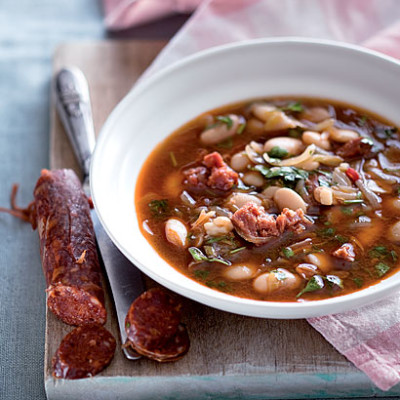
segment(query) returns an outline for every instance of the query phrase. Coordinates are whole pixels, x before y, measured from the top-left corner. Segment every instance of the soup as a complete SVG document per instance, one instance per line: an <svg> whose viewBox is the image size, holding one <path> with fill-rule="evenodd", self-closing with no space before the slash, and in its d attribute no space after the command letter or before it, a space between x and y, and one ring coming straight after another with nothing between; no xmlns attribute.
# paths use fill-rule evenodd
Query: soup
<svg viewBox="0 0 400 400"><path fill-rule="evenodd" d="M397 128L381 117L343 103L318 99L279 98L258 100L227 106L202 114L169 136L149 156L140 173L135 195L135 203L142 232L160 256L185 275L208 287L240 297L272 301L310 301L351 293L376 283L398 270L400 250L400 141Z"/></svg>

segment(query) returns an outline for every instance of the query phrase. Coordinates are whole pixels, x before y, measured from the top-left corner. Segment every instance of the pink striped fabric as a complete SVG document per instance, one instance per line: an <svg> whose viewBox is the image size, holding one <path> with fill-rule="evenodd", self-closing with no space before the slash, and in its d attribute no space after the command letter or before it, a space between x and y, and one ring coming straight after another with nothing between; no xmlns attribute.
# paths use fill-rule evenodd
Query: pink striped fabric
<svg viewBox="0 0 400 400"><path fill-rule="evenodd" d="M217 45L252 38L280 36L292 36L313 37L339 40L364 45L400 59L400 1L394 0L204 0L180 32L173 38L144 75L144 77L183 57L203 49ZM400 293L389 298L368 306L341 314L309 319L309 323L323 335L337 350L343 354L361 370L365 372L380 389L387 390L400 382ZM135 15L133 4L129 12L114 13L115 21L108 20L108 26L121 27L138 22L140 14ZM165 13L168 4L168 10L178 10L171 5L181 3L181 9L189 9L200 2L159 0L166 6L153 11L153 16ZM111 6L128 2L112 0L103 0L110 8L107 19L113 13ZM144 7L146 3L156 5L158 1L140 0Z"/></svg>
<svg viewBox="0 0 400 400"><path fill-rule="evenodd" d="M202 0L103 0L105 16L105 24L109 30L119 30L124 29L149 22L176 13L190 13L200 4Z"/></svg>

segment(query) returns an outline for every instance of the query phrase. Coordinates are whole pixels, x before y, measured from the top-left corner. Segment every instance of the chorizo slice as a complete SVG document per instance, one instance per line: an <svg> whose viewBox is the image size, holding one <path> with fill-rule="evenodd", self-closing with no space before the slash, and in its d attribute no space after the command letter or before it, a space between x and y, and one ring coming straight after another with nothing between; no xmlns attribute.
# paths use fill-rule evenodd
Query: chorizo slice
<svg viewBox="0 0 400 400"><path fill-rule="evenodd" d="M50 310L64 322L71 325L104 324L107 316L104 304L104 294L101 282L101 272L88 200L83 191L79 179L72 170L43 170L34 190L34 200L36 220L40 242L40 250L44 274L46 279L48 296L47 303Z"/></svg>
<svg viewBox="0 0 400 400"><path fill-rule="evenodd" d="M57 378L72 379L78 379L90 377L96 375L109 365L114 355L116 347L116 342L112 334L102 326L93 325L91 326L84 326L78 327L65 336L55 354L52 361L53 369L53 376Z"/></svg>
<svg viewBox="0 0 400 400"><path fill-rule="evenodd" d="M154 288L147 291L137 298L132 304L128 312L126 319L126 330L128 338L128 344L138 353L154 360L162 362L169 361L174 361L182 357L189 350L189 338L185 326L180 323L181 317L181 305L175 298L165 291L159 288Z"/></svg>

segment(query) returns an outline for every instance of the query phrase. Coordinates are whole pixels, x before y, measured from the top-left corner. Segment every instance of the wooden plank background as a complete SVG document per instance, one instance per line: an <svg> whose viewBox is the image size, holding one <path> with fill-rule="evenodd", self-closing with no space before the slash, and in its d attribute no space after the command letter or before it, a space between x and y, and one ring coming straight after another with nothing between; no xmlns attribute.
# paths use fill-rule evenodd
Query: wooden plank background
<svg viewBox="0 0 400 400"><path fill-rule="evenodd" d="M51 359L62 339L72 328L57 320L51 313L47 312L45 370L45 385L49 400L62 399L212 399L231 399L302 398L387 396L400 394L400 387L385 393L377 389L364 374L354 367L330 345L304 320L283 320L261 319L235 315L210 308L184 298L184 313L191 340L191 349L183 359L175 363L161 364L145 359L130 361L125 359L119 346L112 364L103 372L94 378L74 381L58 380L51 377ZM90 85L95 130L98 132L112 109L118 103L166 43L158 41L104 41L66 44L58 48L54 58L54 72L65 66L74 65L82 69ZM50 168L72 168L80 172L66 135L55 113L53 101L51 118ZM109 315L106 327L111 330L120 345L117 322L110 298L107 294L107 304Z"/></svg>

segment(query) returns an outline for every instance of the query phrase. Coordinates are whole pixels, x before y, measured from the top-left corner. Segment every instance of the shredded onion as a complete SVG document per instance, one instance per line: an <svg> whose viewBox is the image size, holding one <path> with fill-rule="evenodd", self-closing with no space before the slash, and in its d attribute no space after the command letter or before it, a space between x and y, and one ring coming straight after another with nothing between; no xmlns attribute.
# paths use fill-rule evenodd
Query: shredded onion
<svg viewBox="0 0 400 400"><path fill-rule="evenodd" d="M255 164L264 164L264 160L249 144L245 146L245 151L249 159Z"/></svg>
<svg viewBox="0 0 400 400"><path fill-rule="evenodd" d="M400 183L400 178L396 176L387 174L378 168L370 168L368 171L368 173L372 175L375 178L377 178L385 182L385 183L392 184Z"/></svg>
<svg viewBox="0 0 400 400"><path fill-rule="evenodd" d="M183 191L180 196L180 198L184 204L190 207L194 207L196 204L196 202L193 198L187 191Z"/></svg>
<svg viewBox="0 0 400 400"><path fill-rule="evenodd" d="M329 118L315 125L310 127L309 129L314 131L321 132L328 129L333 127L335 123L335 121L333 118Z"/></svg>
<svg viewBox="0 0 400 400"><path fill-rule="evenodd" d="M322 164L329 166L337 166L344 161L343 160L341 157L334 155L327 155L317 154L312 157L313 161L316 161Z"/></svg>
<svg viewBox="0 0 400 400"><path fill-rule="evenodd" d="M380 202L381 204L382 200L380 197L367 187L366 183L365 175L363 169L363 167L365 160L359 160L354 166L356 170L359 174L360 175L360 179L356 180L355 183L356 185L360 190L371 205L373 209L377 209L380 208Z"/></svg>
<svg viewBox="0 0 400 400"><path fill-rule="evenodd" d="M272 165L277 166L283 167L284 166L294 166L305 162L309 160L313 155L315 151L315 146L316 145L312 144L305 149L303 153L298 156L282 160L278 160L273 158L270 158L268 154L264 152L263 156L266 162Z"/></svg>
<svg viewBox="0 0 400 400"><path fill-rule="evenodd" d="M391 172L399 172L400 170L400 164L398 163L394 163L390 162L388 158L382 153L379 153L378 155L378 159L382 169Z"/></svg>

